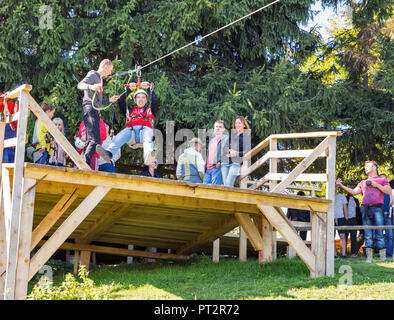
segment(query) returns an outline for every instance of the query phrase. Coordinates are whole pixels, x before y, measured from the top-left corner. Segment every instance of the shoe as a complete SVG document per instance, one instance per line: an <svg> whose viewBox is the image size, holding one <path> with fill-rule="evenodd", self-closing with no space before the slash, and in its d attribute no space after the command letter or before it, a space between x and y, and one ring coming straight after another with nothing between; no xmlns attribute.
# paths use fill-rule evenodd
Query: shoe
<svg viewBox="0 0 394 320"><path fill-rule="evenodd" d="M96 151L100 156L103 159L108 163L111 163L112 154L108 151L105 150L101 145L97 145L96 147Z"/></svg>
<svg viewBox="0 0 394 320"><path fill-rule="evenodd" d="M346 259L348 257L346 255L342 255L341 257L342 259Z"/></svg>
<svg viewBox="0 0 394 320"><path fill-rule="evenodd" d="M353 254L352 253L351 258L353 258L354 259L358 257L357 255Z"/></svg>

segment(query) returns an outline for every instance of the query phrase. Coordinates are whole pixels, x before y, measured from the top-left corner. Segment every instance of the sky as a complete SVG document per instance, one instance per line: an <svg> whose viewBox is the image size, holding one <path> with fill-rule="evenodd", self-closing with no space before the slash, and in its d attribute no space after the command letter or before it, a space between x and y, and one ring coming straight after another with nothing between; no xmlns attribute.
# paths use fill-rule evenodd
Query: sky
<svg viewBox="0 0 394 320"><path fill-rule="evenodd" d="M323 9L321 5L321 2L317 0L311 7L311 10L318 12L313 19L309 20L307 26L301 26L301 28L308 31L315 26L320 27L318 30L322 36L325 42L327 42L331 35L327 28L330 28L332 20L343 21L343 18L341 17L341 13L344 7L340 5L339 6L336 12L332 7Z"/></svg>

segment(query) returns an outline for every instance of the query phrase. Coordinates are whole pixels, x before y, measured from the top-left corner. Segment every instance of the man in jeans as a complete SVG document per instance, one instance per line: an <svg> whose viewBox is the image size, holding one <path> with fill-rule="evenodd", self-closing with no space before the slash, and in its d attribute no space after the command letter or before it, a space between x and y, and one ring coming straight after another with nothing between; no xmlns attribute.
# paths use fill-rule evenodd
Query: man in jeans
<svg viewBox="0 0 394 320"><path fill-rule="evenodd" d="M362 193L363 196L361 209L363 222L363 225L368 226L379 226L384 225L383 205L384 201L384 194L391 194L391 190L387 177L378 175L377 163L374 161L366 161L364 167L367 179L363 180L353 189L343 186L341 179L337 179L336 184L340 186L345 191L353 195L353 196ZM371 264L373 257L374 242L373 239L373 230L369 229L365 229L365 243L367 258L366 262ZM375 232L376 242L376 246L379 251L380 259L383 262L386 258L386 251L385 242L382 229L376 229Z"/></svg>
<svg viewBox="0 0 394 320"><path fill-rule="evenodd" d="M82 81L78 83L77 88L80 90L84 91L83 102L83 111L82 118L86 128L86 144L83 150L83 157L85 162L90 165L91 160L96 151L96 146L101 144L100 131L100 124L99 109L102 108L103 103L114 102L118 100L120 96L113 96L110 98L103 98L103 78L108 76L112 73L113 65L109 59L105 59L100 62L99 69L89 71L88 73Z"/></svg>
<svg viewBox="0 0 394 320"><path fill-rule="evenodd" d="M221 120L217 120L214 124L214 132L215 136L211 140L208 147L208 151L206 165L206 170L203 183L206 184L222 185L223 183L222 175L221 170L221 150L224 139L223 133L225 129L224 122Z"/></svg>

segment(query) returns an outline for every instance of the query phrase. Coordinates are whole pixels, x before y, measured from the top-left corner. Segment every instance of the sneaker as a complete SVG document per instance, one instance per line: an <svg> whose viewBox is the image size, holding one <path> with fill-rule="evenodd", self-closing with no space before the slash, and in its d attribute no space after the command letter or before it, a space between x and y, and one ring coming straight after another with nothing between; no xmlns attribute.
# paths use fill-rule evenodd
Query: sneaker
<svg viewBox="0 0 394 320"><path fill-rule="evenodd" d="M107 163L111 163L112 154L108 151L105 150L101 145L97 145L96 147L96 151Z"/></svg>
<svg viewBox="0 0 394 320"><path fill-rule="evenodd" d="M348 257L346 255L342 255L341 257L342 259L346 259Z"/></svg>

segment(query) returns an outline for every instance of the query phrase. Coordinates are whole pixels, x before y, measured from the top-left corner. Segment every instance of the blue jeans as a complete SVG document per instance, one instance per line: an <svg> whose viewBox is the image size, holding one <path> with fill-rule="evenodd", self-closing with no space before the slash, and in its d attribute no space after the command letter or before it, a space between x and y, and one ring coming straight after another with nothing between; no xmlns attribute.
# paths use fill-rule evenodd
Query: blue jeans
<svg viewBox="0 0 394 320"><path fill-rule="evenodd" d="M14 163L15 155L15 151L13 149L7 148L5 148L3 154L3 163Z"/></svg>
<svg viewBox="0 0 394 320"><path fill-rule="evenodd" d="M115 168L113 164L111 163L106 163L104 164L100 165L99 164L98 171L109 172L113 173L115 172Z"/></svg>
<svg viewBox="0 0 394 320"><path fill-rule="evenodd" d="M361 210L362 215L363 225L368 226L380 226L384 225L384 217L382 207L369 207L362 205ZM376 249L379 250L385 248L385 242L382 229L373 230L369 229L365 229L365 248L374 248L374 235L375 233Z"/></svg>
<svg viewBox="0 0 394 320"><path fill-rule="evenodd" d="M144 154L144 160L148 154L153 151L153 129L149 127L143 126L134 126L132 130L130 127L125 128L116 135L106 150L112 153L112 155L116 154L119 149L131 139L134 134L136 142L141 142L142 139Z"/></svg>
<svg viewBox="0 0 394 320"><path fill-rule="evenodd" d="M206 184L223 185L223 182L221 168L217 168L215 167L210 170L208 170L205 172L204 179L203 183Z"/></svg>
<svg viewBox="0 0 394 320"><path fill-rule="evenodd" d="M222 163L221 168L223 183L226 186L233 187L235 182L236 177L239 175L240 171L240 165L239 163L225 164Z"/></svg>
<svg viewBox="0 0 394 320"><path fill-rule="evenodd" d="M393 230L391 229L385 229L385 235L386 253L386 257L392 257L393 255ZM392 221L392 217L390 217L389 213L384 213L384 219L385 225L393 225Z"/></svg>
<svg viewBox="0 0 394 320"><path fill-rule="evenodd" d="M49 159L49 155L46 149L45 151L39 159L40 160L38 160L34 163L39 164L48 164Z"/></svg>

